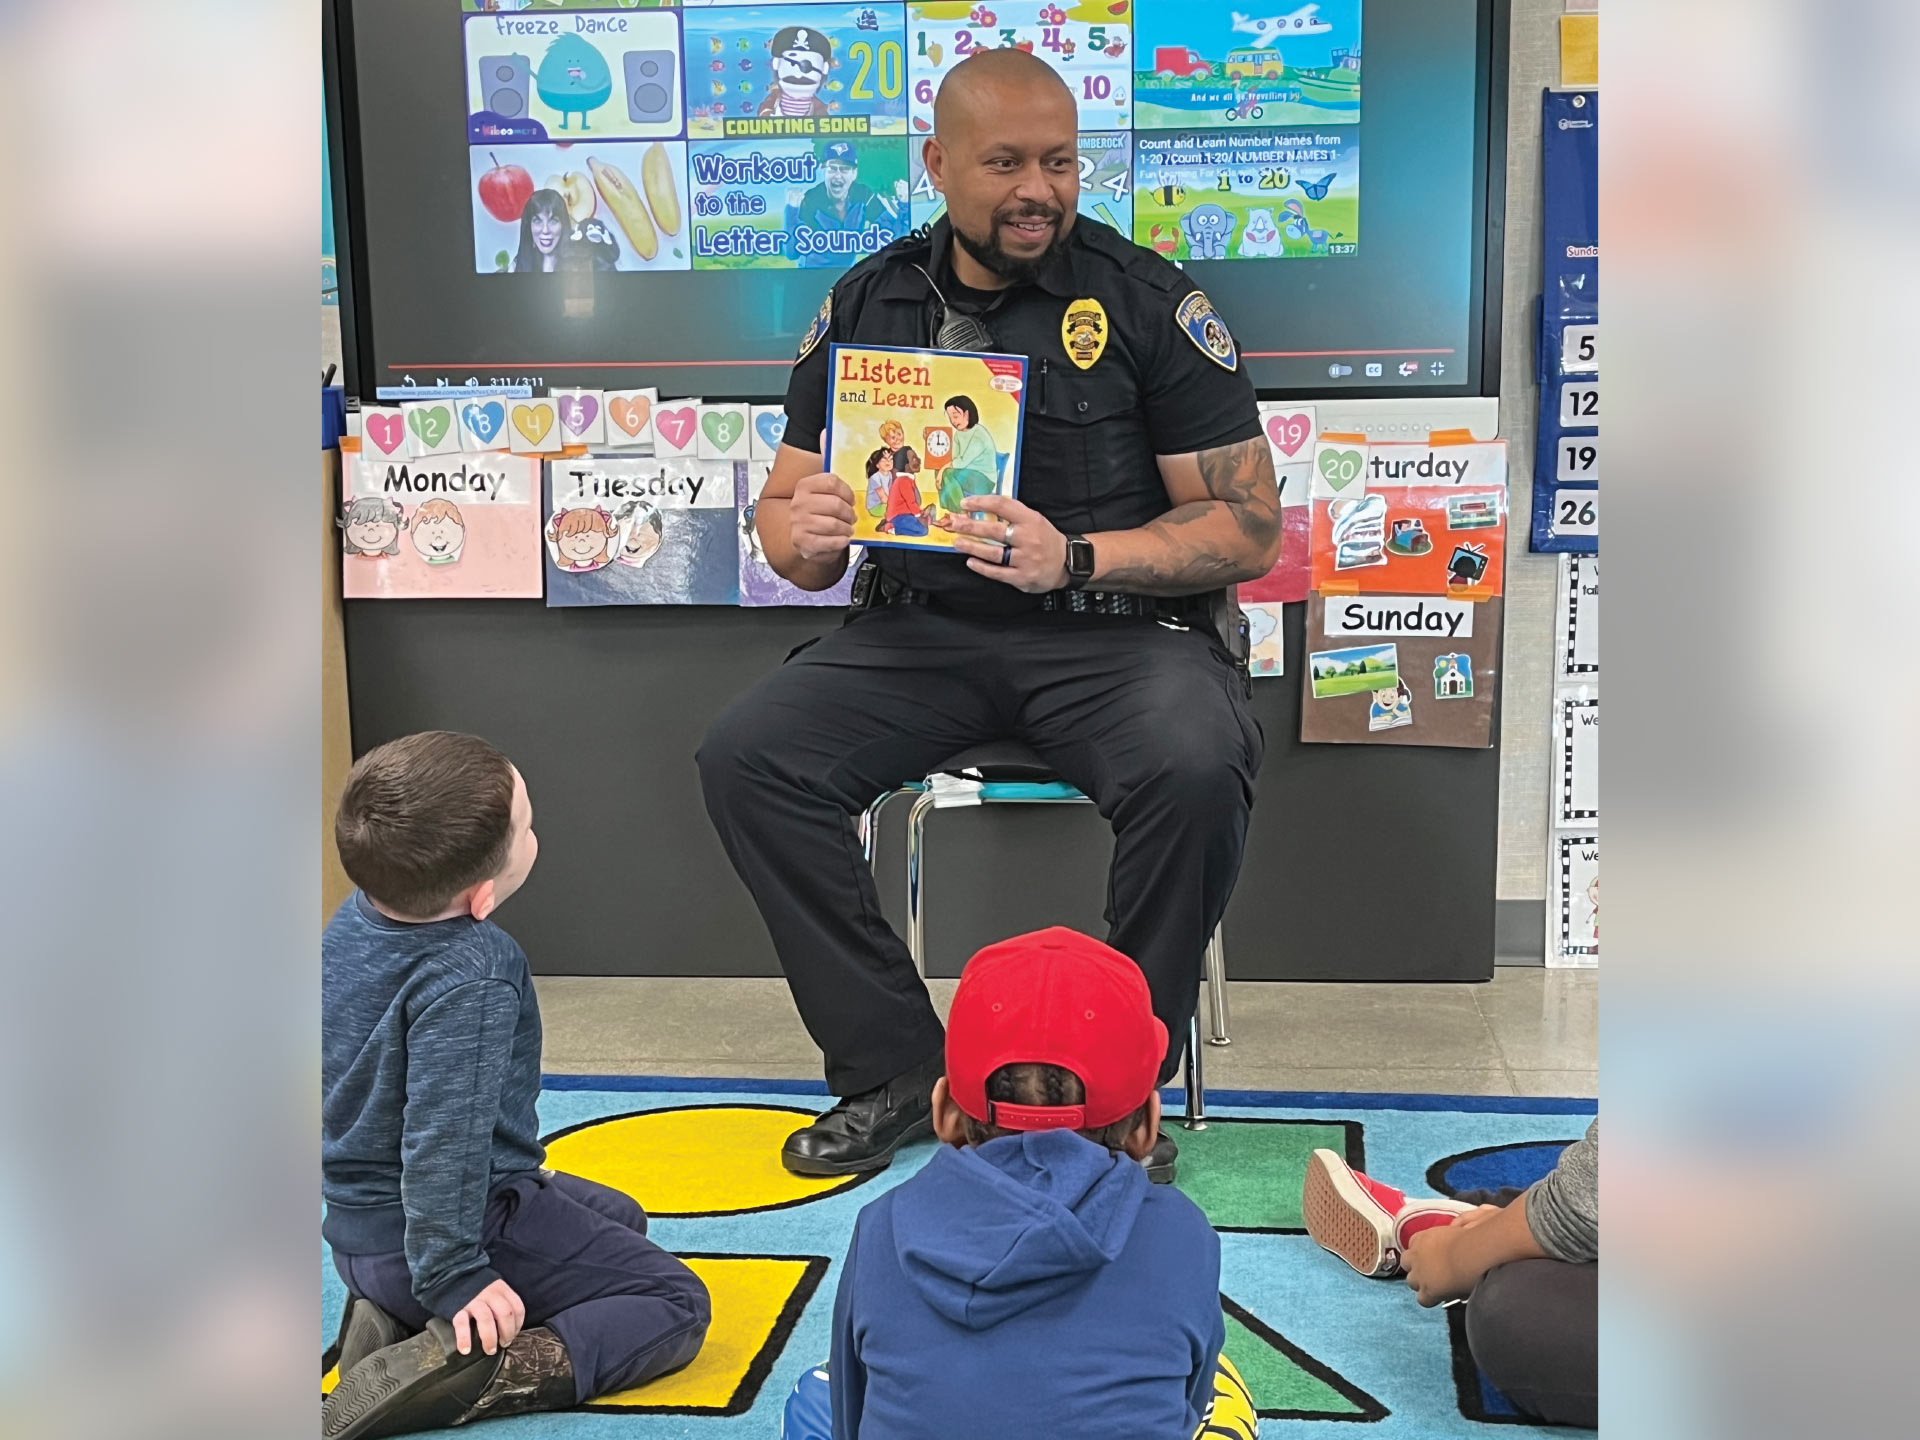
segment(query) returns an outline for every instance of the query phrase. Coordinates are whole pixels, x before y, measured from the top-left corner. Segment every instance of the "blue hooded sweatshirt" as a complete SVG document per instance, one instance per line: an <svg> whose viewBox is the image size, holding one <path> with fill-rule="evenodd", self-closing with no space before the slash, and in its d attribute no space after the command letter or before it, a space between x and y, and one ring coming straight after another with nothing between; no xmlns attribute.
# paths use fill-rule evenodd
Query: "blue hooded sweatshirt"
<svg viewBox="0 0 1920 1440"><path fill-rule="evenodd" d="M838 1285L830 1368L835 1440L964 1440L1044 1432L1053 1440L1119 1436L1190 1438L1205 1412L1225 1331L1219 1296L1220 1242L1199 1209L1177 1189L1151 1186L1142 1165L1067 1130L1003 1136L976 1148L942 1147L924 1169L862 1210Z"/></svg>

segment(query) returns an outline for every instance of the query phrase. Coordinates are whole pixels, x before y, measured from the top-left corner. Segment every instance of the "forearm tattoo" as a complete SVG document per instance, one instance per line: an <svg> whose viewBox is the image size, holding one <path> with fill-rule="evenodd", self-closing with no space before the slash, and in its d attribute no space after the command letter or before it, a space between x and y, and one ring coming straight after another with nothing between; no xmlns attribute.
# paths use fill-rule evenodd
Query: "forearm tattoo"
<svg viewBox="0 0 1920 1440"><path fill-rule="evenodd" d="M1179 594L1195 593L1255 578L1266 572L1265 558L1280 533L1280 508L1270 452L1263 438L1257 438L1196 454L1196 463L1209 499L1182 504L1135 532L1152 541L1149 553L1128 564L1101 573L1099 584L1138 593Z"/></svg>

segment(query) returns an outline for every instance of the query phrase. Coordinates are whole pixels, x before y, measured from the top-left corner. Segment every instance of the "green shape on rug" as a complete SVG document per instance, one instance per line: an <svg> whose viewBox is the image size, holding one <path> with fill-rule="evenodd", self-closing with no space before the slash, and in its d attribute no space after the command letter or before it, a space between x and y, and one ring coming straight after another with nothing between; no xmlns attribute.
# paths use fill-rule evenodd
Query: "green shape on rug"
<svg viewBox="0 0 1920 1440"><path fill-rule="evenodd" d="M1221 1296L1226 1325L1224 1352L1238 1370L1254 1400L1256 1411L1263 1418L1379 1421L1390 1413L1378 1400L1274 1330L1225 1294Z"/></svg>
<svg viewBox="0 0 1920 1440"><path fill-rule="evenodd" d="M1299 1120L1210 1119L1204 1131L1176 1131L1179 1150L1176 1185L1203 1210L1215 1229L1298 1232L1304 1228L1300 1205L1308 1159L1313 1149L1327 1148L1361 1169L1361 1128L1358 1122Z"/></svg>

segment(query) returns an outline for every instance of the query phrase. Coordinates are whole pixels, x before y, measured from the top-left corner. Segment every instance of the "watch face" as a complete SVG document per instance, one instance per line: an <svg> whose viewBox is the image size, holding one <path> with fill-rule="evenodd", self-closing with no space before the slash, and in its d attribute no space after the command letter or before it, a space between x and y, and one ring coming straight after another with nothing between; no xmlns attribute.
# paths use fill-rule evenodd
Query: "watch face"
<svg viewBox="0 0 1920 1440"><path fill-rule="evenodd" d="M1089 541L1077 538L1069 542L1067 560L1068 571L1071 575L1084 578L1092 576L1094 565L1093 547Z"/></svg>

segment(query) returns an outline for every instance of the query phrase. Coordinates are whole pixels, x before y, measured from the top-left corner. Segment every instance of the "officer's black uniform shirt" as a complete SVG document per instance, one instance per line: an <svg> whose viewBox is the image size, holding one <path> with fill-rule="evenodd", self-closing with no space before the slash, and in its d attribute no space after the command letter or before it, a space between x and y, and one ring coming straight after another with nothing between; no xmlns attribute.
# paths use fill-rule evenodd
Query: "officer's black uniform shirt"
<svg viewBox="0 0 1920 1440"><path fill-rule="evenodd" d="M1029 357L1028 390L1018 476L1018 497L1067 534L1139 528L1172 508L1154 457L1220 448L1260 435L1255 393L1222 326L1215 330L1216 352L1210 354L1176 315L1196 286L1179 268L1083 215L1076 220L1064 251L1047 263L1034 283L986 293L958 285L950 265L951 230L947 218L903 238L849 270L832 288L823 334L810 334L793 369L785 402L789 433L802 445L816 445L827 415L830 342L930 347L938 310L928 275L957 310L977 311L994 338L994 351ZM888 576L968 613L1004 614L1033 609L1039 599L971 571L958 555L875 546L870 552ZM1106 316L1106 347L1088 369L1069 359L1062 327L1072 301L1098 300ZM1233 368L1214 357L1227 347ZM861 477L843 477L858 490Z"/></svg>

